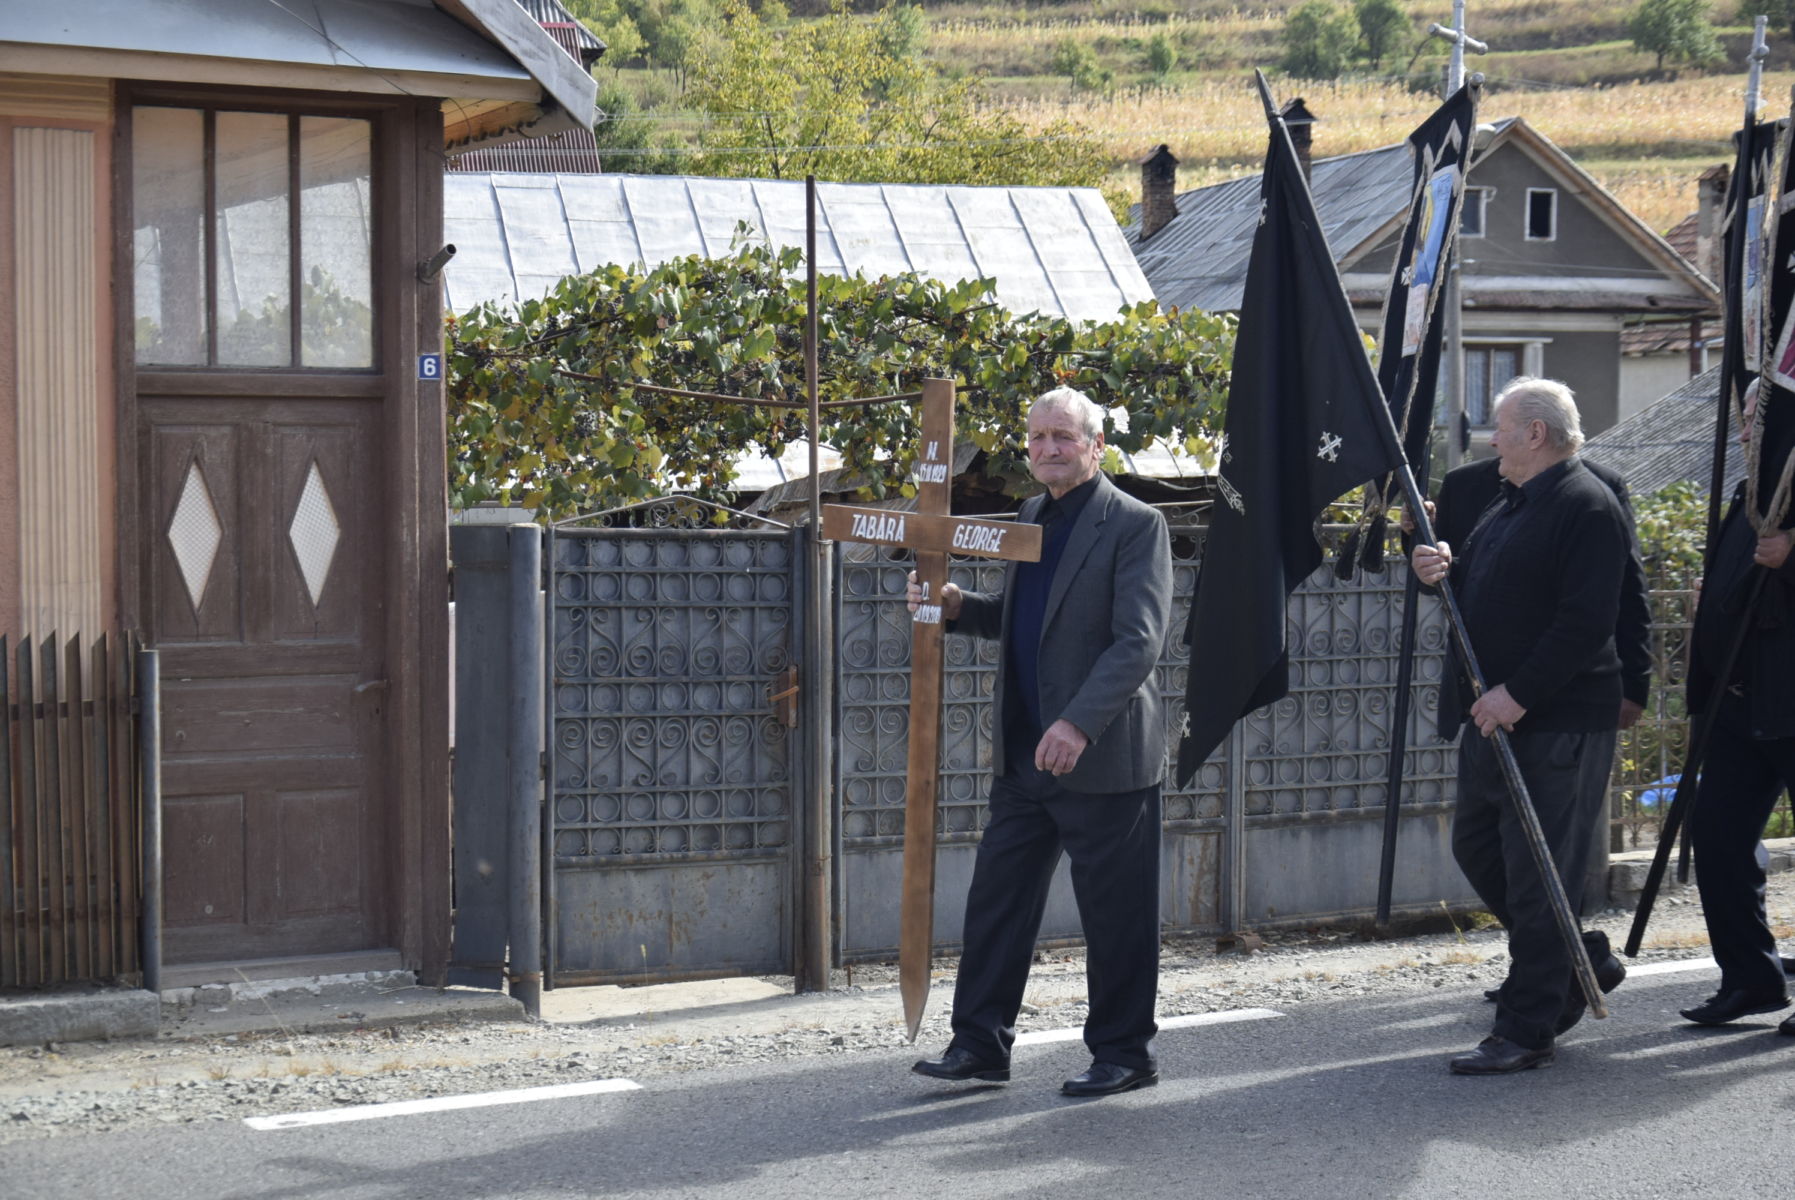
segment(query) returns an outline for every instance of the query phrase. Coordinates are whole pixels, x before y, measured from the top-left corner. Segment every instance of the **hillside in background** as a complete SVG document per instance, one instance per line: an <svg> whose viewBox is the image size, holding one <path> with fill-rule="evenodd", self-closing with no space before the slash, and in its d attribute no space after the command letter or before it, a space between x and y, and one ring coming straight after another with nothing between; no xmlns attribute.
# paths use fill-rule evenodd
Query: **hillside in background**
<svg viewBox="0 0 1795 1200"><path fill-rule="evenodd" d="M1068 119L1085 127L1108 160L1107 190L1116 204L1138 192L1137 160L1162 141L1181 159L1180 190L1251 172L1263 157L1266 129L1251 82L1252 67L1266 68L1279 101L1301 96L1318 118L1313 152L1321 157L1400 141L1432 109L1448 46L1423 34L1428 22L1450 20L1450 0L1420 5L1397 0L1410 20L1376 71L1361 60L1335 81L1298 80L1277 72L1292 0L1277 0L1249 9L1219 0L1137 0L1123 5L1093 0L1023 5L953 0L914 13L914 51L949 75L978 77L987 98L1034 131ZM1724 58L1708 69L1655 68L1655 56L1633 49L1628 23L1637 4L1600 0L1470 0L1466 24L1491 50L1466 61L1486 78L1485 121L1519 115L1567 151L1651 227L1663 232L1693 210L1697 174L1731 158L1729 138L1742 119L1751 18L1729 0L1710 13ZM681 104L689 70L638 50L596 71L602 82L641 103L638 119L670 150L651 169L679 170L681 140L691 140L700 120ZM1795 50L1786 28L1773 31L1762 89L1767 117L1787 115L1795 76ZM631 11L632 0L575 1L576 10ZM662 18L683 0L641 0L639 11ZM705 23L697 19L685 53L702 53ZM792 5L794 23L810 19L802 2ZM705 0L684 0L682 11L695 11ZM633 169L625 156L611 159L618 169Z"/></svg>

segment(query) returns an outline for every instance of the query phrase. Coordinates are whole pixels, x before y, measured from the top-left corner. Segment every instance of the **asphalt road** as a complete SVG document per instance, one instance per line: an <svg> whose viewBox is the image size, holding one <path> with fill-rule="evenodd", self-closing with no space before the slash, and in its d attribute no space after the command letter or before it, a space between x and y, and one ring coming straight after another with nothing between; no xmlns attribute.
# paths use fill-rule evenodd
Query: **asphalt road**
<svg viewBox="0 0 1795 1200"><path fill-rule="evenodd" d="M1274 1017L1173 1028L1161 1033L1162 1084L1104 1101L1067 1101L1057 1085L1087 1063L1075 1039L1019 1046L1011 1085L940 1085L908 1073L914 1051L882 1051L658 1078L637 1090L275 1129L219 1122L20 1142L0 1150L0 1196L371 1197L634 1195L728 1197L1130 1197L1676 1197L1748 1197L1784 1195L1795 1039L1775 1034L1775 1016L1712 1031L1682 1025L1674 1010L1709 994L1717 977L1711 967L1633 977L1614 997L1611 1019L1586 1022L1561 1041L1555 1067L1497 1079L1450 1077L1444 1060L1482 1037L1491 1011L1476 991L1445 989L1425 995L1297 1006Z"/></svg>

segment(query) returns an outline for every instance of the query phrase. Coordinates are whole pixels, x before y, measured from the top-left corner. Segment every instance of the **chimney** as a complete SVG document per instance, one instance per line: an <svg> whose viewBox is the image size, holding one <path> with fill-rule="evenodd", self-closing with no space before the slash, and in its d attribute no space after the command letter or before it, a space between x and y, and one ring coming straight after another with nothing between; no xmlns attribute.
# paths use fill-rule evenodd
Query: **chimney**
<svg viewBox="0 0 1795 1200"><path fill-rule="evenodd" d="M1140 161L1142 196L1139 241L1146 241L1178 215L1175 198L1177 158L1170 152L1168 144L1160 144L1147 156Z"/></svg>
<svg viewBox="0 0 1795 1200"><path fill-rule="evenodd" d="M1695 266L1717 284L1723 281L1722 246L1722 226L1725 214L1725 205L1730 176L1730 166L1721 164L1704 171L1698 178L1696 241L1693 257Z"/></svg>
<svg viewBox="0 0 1795 1200"><path fill-rule="evenodd" d="M1317 118L1308 111L1302 98L1295 98L1285 104L1280 111L1293 143L1305 180L1311 180L1311 127Z"/></svg>

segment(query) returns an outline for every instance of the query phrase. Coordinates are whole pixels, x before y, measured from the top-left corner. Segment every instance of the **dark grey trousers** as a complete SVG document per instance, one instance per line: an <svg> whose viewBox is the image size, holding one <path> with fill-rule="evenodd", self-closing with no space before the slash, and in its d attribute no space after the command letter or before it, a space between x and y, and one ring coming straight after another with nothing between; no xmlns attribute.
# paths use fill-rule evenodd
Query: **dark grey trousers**
<svg viewBox="0 0 1795 1200"><path fill-rule="evenodd" d="M1555 1025L1575 987L1568 953L1549 905L1548 892L1532 856L1491 741L1469 724L1461 738L1452 848L1458 864L1488 910L1500 920L1509 933L1510 973L1499 994L1493 1033L1528 1048L1541 1048L1553 1042ZM1584 732L1516 732L1509 737L1573 914L1580 912L1584 879L1598 813L1605 800L1617 734L1611 730Z"/></svg>
<svg viewBox="0 0 1795 1200"><path fill-rule="evenodd" d="M951 1043L989 1061L1008 1058L1051 881L1062 851L1070 858L1071 880L1085 936L1089 1009L1083 1037L1095 1060L1135 1069L1157 1069L1154 1045L1159 943L1160 785L1111 795L1069 792L1030 764L993 781L989 822L979 846L965 912L964 945L954 994Z"/></svg>

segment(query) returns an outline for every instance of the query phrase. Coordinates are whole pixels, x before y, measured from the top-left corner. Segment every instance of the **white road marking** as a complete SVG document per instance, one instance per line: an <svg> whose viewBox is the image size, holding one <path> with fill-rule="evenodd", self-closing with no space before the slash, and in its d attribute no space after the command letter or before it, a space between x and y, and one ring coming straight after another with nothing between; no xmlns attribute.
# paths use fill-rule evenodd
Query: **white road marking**
<svg viewBox="0 0 1795 1200"><path fill-rule="evenodd" d="M1679 973L1718 969L1718 964L1711 958L1685 960L1670 960L1627 966L1628 979L1655 975Z"/></svg>
<svg viewBox="0 0 1795 1200"><path fill-rule="evenodd" d="M558 1085L348 1107L320 1111L245 1118L244 1123L254 1130L270 1131L317 1125L556 1099L601 1093L639 1090L641 1085L625 1079L607 1079Z"/></svg>
<svg viewBox="0 0 1795 1200"><path fill-rule="evenodd" d="M1169 1017L1159 1020L1158 1025L1160 1030L1276 1018L1285 1015L1275 1010L1260 1008L1249 1008ZM1016 1039L1016 1046L1081 1040L1083 1034L1080 1028L1033 1031L1021 1034Z"/></svg>

